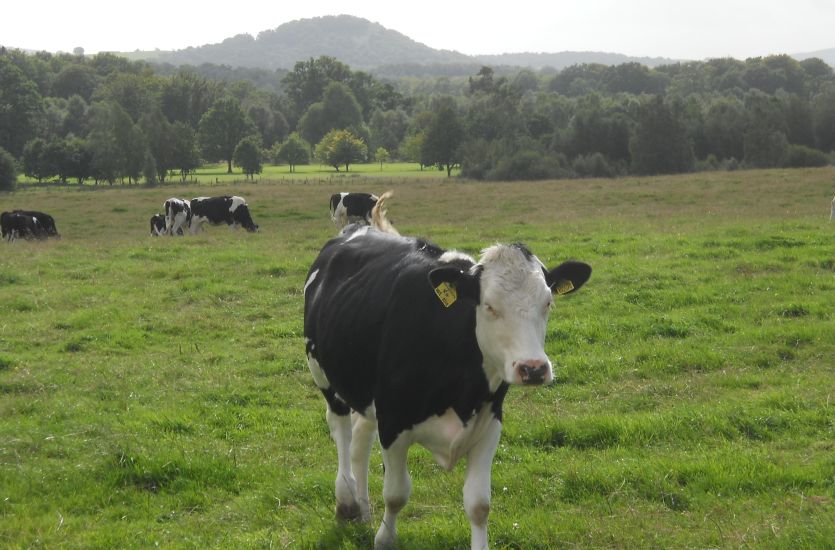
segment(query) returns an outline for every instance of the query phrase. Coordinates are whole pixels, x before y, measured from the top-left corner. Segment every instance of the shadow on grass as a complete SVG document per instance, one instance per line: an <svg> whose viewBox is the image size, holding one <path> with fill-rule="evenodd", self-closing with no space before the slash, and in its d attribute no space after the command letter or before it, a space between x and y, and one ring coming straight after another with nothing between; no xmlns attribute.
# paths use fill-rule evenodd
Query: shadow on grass
<svg viewBox="0 0 835 550"><path fill-rule="evenodd" d="M333 519L333 525L316 541L310 541L305 547L313 548L319 550L327 550L336 548L343 549L359 549L372 548L374 543L375 529L371 523L351 522L344 522Z"/></svg>

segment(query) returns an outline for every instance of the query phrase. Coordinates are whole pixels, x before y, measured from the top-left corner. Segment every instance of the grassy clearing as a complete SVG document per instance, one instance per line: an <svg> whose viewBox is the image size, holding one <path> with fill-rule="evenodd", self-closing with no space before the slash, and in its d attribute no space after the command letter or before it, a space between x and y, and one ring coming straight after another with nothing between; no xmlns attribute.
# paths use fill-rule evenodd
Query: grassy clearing
<svg viewBox="0 0 835 550"><path fill-rule="evenodd" d="M262 232L252 235L216 227L191 238L149 238L147 221L167 197L208 194L196 186L86 188L64 187L26 188L0 198L3 210L26 207L54 214L62 240L1 246L0 278L0 545L11 547L209 547L368 548L381 515L381 461L377 450L372 458L373 525L340 525L333 520L335 452L324 421L324 403L312 383L303 357L301 288L308 265L333 230L327 214L329 194L342 190L396 191L389 213L401 231L474 253L495 241L524 241L549 265L570 257L586 260L596 269L584 291L559 299L549 324L548 351L557 368L557 382L549 388L510 390L506 404L505 429L494 467L490 533L495 548L614 547L720 547L825 548L835 539L835 443L832 386L835 351L835 226L827 223L835 169L704 174L640 179L478 184L445 181L349 180L217 185L211 194L232 192L246 196ZM400 526L402 548L468 548L470 534L461 505L463 466L443 473L424 450L414 448L410 462L415 489Z"/></svg>
<svg viewBox="0 0 835 550"><path fill-rule="evenodd" d="M398 162L389 163L371 163L351 164L347 173L342 165L338 172L334 167L320 164L297 165L291 173L289 165L280 165L264 164L262 173L255 175L252 181L258 183L340 183L352 182L351 184L373 182L382 179L396 179L403 183L414 181L447 180L446 172L433 167L421 168L418 163ZM227 164L223 162L201 166L184 183L178 175L169 178L165 183L174 185L191 184L207 184L212 185L250 183L249 179L236 166L231 174L227 173ZM34 179L21 176L20 181L23 185L36 183ZM84 186L94 186L93 181L86 181ZM452 174L456 175L461 171L456 168ZM77 185L71 181L70 186Z"/></svg>

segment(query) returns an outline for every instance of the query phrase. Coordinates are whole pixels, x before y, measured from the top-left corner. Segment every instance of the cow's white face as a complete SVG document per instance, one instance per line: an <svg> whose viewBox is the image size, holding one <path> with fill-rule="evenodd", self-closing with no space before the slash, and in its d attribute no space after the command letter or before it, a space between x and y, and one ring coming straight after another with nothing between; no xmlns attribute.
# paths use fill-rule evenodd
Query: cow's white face
<svg viewBox="0 0 835 550"><path fill-rule="evenodd" d="M480 302L476 307L476 336L484 358L485 369L492 386L501 381L513 384L549 384L553 379L552 365L544 350L546 328L552 301L552 294L546 282L542 264L535 256L517 246L494 246L484 251L479 265L483 268L480 275Z"/></svg>
<svg viewBox="0 0 835 550"><path fill-rule="evenodd" d="M552 365L544 350L546 327L554 294L566 294L578 289L589 279L592 270L589 265L581 262L567 261L550 270L522 245L496 245L483 251L481 261L465 273L454 265L437 267L428 273L429 282L444 305L448 307L460 298L474 305L476 318L475 335L483 357L483 364L491 389L503 382L514 384L547 384L553 380Z"/></svg>

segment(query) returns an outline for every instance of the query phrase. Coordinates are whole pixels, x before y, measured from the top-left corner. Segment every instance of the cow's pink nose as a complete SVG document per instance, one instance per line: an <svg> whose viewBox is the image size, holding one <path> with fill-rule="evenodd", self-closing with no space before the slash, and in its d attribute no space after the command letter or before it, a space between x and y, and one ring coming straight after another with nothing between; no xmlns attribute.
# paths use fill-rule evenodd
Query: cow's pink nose
<svg viewBox="0 0 835 550"><path fill-rule="evenodd" d="M547 362L539 360L515 361L514 366L519 376L519 378L523 384L541 384L545 381L549 371L549 367Z"/></svg>

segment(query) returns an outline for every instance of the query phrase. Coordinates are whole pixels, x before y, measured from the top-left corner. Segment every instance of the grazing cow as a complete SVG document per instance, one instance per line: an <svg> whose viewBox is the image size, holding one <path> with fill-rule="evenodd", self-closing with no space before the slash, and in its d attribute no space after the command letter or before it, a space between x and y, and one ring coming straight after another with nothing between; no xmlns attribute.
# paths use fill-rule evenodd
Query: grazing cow
<svg viewBox="0 0 835 550"><path fill-rule="evenodd" d="M48 237L59 237L54 219L51 215L37 211L31 211L15 210L12 212L36 218L41 227L43 232L43 236Z"/></svg>
<svg viewBox="0 0 835 550"><path fill-rule="evenodd" d="M258 232L258 226L252 220L247 203L241 196L221 196L217 197L198 197L191 200L192 218L190 226L192 234L199 232L204 221L214 225L225 223L232 229L242 227L251 232Z"/></svg>
<svg viewBox="0 0 835 550"><path fill-rule="evenodd" d="M553 380L552 365L544 350L546 327L553 294L564 294L580 288L590 277L591 267L581 262L566 262L549 271L523 244L495 245L484 250L478 263L464 253L443 250L424 240L393 235L354 224L324 246L308 272L305 285L304 330L308 366L327 403L326 419L337 447L338 468L335 486L337 517L369 520L368 467L374 431L379 431L384 467L384 517L375 538L375 548L389 548L395 544L397 515L410 497L411 483L406 464L408 448L416 442L429 450L441 466L450 470L463 456L468 459L463 494L464 508L471 525L472 549L487 549L487 520L490 504L491 465L500 438L503 400L510 384L547 384Z"/></svg>
<svg viewBox="0 0 835 550"><path fill-rule="evenodd" d="M189 226L192 219L192 213L189 201L182 199L172 197L164 202L165 218L165 233L172 236L176 234L183 235L183 229Z"/></svg>
<svg viewBox="0 0 835 550"><path fill-rule="evenodd" d="M150 232L151 236L160 236L165 234L166 230L166 220L164 215L157 213L150 217Z"/></svg>
<svg viewBox="0 0 835 550"><path fill-rule="evenodd" d="M26 239L37 238L45 238L46 235L40 223L36 217L23 214L16 212L3 212L0 216L0 235L10 243L21 237Z"/></svg>
<svg viewBox="0 0 835 550"><path fill-rule="evenodd" d="M367 193L341 192L342 193L333 194L330 199L330 211L332 220L338 230L342 229L350 223L357 223L370 226L372 209L379 200L377 196Z"/></svg>

